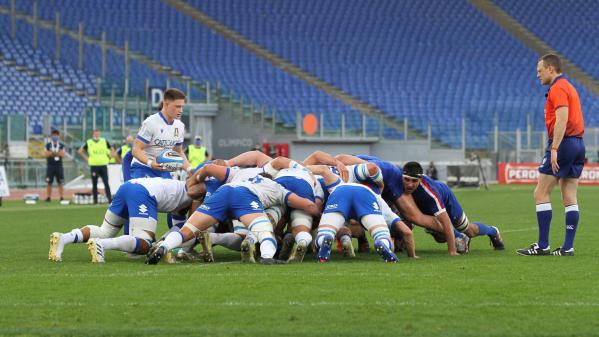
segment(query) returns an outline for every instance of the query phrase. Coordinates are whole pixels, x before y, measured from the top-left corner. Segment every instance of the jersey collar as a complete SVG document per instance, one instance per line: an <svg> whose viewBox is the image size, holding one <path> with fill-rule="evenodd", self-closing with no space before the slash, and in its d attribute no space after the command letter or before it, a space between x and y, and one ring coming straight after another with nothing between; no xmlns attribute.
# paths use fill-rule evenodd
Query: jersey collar
<svg viewBox="0 0 599 337"><path fill-rule="evenodd" d="M559 80L563 78L565 78L564 74L557 76L550 84L545 95L546 99L549 95L549 93L553 85Z"/></svg>
<svg viewBox="0 0 599 337"><path fill-rule="evenodd" d="M174 119L171 123L168 123L167 119L165 117L162 113L163 112L159 111L159 115L167 125L171 125L174 123Z"/></svg>

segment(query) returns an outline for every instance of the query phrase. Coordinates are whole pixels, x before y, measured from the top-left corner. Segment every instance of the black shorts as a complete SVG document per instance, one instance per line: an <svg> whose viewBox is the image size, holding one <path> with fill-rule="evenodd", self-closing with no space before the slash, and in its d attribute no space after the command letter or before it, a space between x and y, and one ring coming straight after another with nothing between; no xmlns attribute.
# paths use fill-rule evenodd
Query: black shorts
<svg viewBox="0 0 599 337"><path fill-rule="evenodd" d="M62 165L59 165L55 166L48 166L47 168L46 181L48 184L52 184L54 180L54 178L56 178L57 184L63 184L64 180L64 171Z"/></svg>

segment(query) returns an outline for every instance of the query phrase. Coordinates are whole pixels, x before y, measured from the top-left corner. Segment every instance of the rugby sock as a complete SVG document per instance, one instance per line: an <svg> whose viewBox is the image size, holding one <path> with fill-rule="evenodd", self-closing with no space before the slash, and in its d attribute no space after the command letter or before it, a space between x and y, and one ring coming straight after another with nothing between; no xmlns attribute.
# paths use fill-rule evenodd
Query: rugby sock
<svg viewBox="0 0 599 337"><path fill-rule="evenodd" d="M578 204L573 204L575 205L570 205L565 208L565 214L566 234L564 243L562 247L563 250L568 250L572 248L579 220L579 215Z"/></svg>
<svg viewBox="0 0 599 337"><path fill-rule="evenodd" d="M168 250L172 249L177 248L182 244L183 240L183 234L180 233L182 232L175 232L173 231L167 235L161 246L163 246Z"/></svg>
<svg viewBox="0 0 599 337"><path fill-rule="evenodd" d="M497 230L496 229L492 227L479 222L473 222L478 226L479 230L479 235L483 235L494 236L497 234Z"/></svg>
<svg viewBox="0 0 599 337"><path fill-rule="evenodd" d="M134 252L137 245L137 240L134 236L128 235L124 235L115 238L105 239L96 239L96 241L102 245L105 250L118 250L131 253Z"/></svg>
<svg viewBox="0 0 599 337"><path fill-rule="evenodd" d="M295 236L295 240L297 244L298 243L301 241L305 241L307 246L311 243L312 239L312 237L310 233L306 232L300 232Z"/></svg>
<svg viewBox="0 0 599 337"><path fill-rule="evenodd" d="M235 233L210 233L210 239L213 245L220 245L232 250L240 251L243 238L239 235Z"/></svg>
<svg viewBox="0 0 599 337"><path fill-rule="evenodd" d="M536 205L537 218L539 230L539 237L538 244L541 249L546 249L549 245L549 234L552 217L552 212L551 203L544 203Z"/></svg>
<svg viewBox="0 0 599 337"><path fill-rule="evenodd" d="M260 250L261 258L273 258L273 257L276 252L276 247L275 242L273 238L264 238L260 243Z"/></svg>
<svg viewBox="0 0 599 337"><path fill-rule="evenodd" d="M82 242L83 238L83 234L79 228L77 228L72 230L72 231L68 233L62 234L60 238L64 245L65 244L78 243Z"/></svg>
<svg viewBox="0 0 599 337"><path fill-rule="evenodd" d="M453 228L454 237L457 238L462 238L464 234L460 232L455 228Z"/></svg>

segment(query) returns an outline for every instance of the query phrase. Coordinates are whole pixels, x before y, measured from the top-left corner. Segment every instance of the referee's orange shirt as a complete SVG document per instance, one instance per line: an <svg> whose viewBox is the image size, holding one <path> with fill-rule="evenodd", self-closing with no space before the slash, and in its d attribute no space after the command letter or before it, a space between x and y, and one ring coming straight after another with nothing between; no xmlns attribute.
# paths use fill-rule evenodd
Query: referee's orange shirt
<svg viewBox="0 0 599 337"><path fill-rule="evenodd" d="M547 95L545 107L545 120L548 133L549 139L553 139L553 135L556 118L556 110L561 107L568 107L568 119L564 137L582 137L584 133L584 124L580 100L576 90L568 80L562 76L558 76L550 86Z"/></svg>

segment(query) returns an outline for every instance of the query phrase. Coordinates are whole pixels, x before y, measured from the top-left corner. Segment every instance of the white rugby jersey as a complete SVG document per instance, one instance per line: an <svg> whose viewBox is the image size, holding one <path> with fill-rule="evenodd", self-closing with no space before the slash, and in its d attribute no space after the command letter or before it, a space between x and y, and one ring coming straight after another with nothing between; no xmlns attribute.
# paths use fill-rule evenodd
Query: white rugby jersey
<svg viewBox="0 0 599 337"><path fill-rule="evenodd" d="M185 127L182 121L176 119L170 124L168 124L166 119L160 111L146 118L140 128L136 138L148 145L144 150L146 155L154 159L164 150L170 150L179 145L182 145L184 140ZM146 165L135 158L134 157L132 163L136 163Z"/></svg>
<svg viewBox="0 0 599 337"><path fill-rule="evenodd" d="M141 186L148 190L149 194L155 198L157 202L157 208L158 212L163 212L168 213L180 210L182 208L186 207L191 204L191 199L188 197L186 189L185 182L171 179L167 179L159 177L153 177L151 178L139 178L130 180L131 183L143 185Z"/></svg>
<svg viewBox="0 0 599 337"><path fill-rule="evenodd" d="M240 182L245 181L258 175L263 172L263 168L249 168L231 167L227 178L225 183L236 183Z"/></svg>
<svg viewBox="0 0 599 337"><path fill-rule="evenodd" d="M272 180L261 176L254 176L248 180L239 182L235 182L227 184L228 186L237 187L242 186L247 188L258 197L262 204L264 209L279 205L286 205L287 196L292 193L279 184Z"/></svg>
<svg viewBox="0 0 599 337"><path fill-rule="evenodd" d="M287 168L281 170L277 173L276 178L285 177L285 176L298 177L307 182L311 186L313 191L313 195L317 198L324 199L324 192L320 184L312 174L308 170L296 168Z"/></svg>

